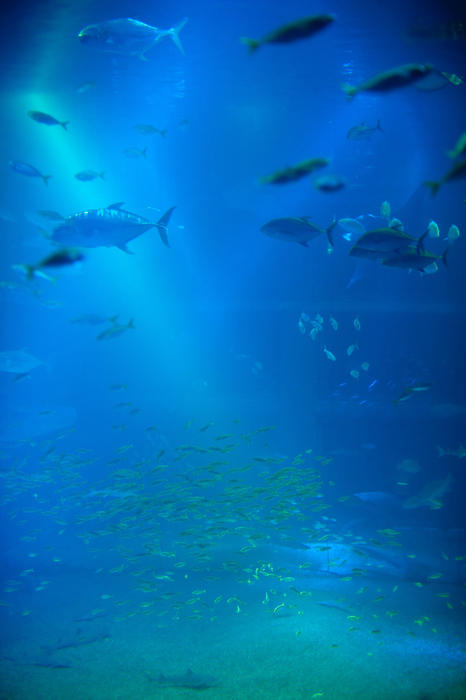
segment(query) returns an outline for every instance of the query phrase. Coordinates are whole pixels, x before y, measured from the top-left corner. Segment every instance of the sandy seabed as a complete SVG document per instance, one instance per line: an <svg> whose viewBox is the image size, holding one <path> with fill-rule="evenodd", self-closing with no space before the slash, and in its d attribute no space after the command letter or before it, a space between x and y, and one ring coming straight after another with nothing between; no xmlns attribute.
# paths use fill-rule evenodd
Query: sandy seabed
<svg viewBox="0 0 466 700"><path fill-rule="evenodd" d="M386 615L386 602L374 603L374 598L362 600L352 595L347 599L320 591L311 592L298 608L281 608L276 614L262 605L249 606L237 613L226 607L212 618L171 620L154 612L125 619L110 617L82 623L83 635L102 637L93 643L54 651L52 657L31 653L31 649L39 649L44 636L43 619L34 621L34 615L22 622L23 629L3 645L0 700L164 700L193 697L211 700L390 700L466 700L466 630L463 606L419 617L423 605L416 591L407 587L396 615ZM201 689L168 687L158 684L159 674L175 677L186 673L187 669L215 680L216 686ZM57 666L53 668L34 666L39 658Z"/></svg>

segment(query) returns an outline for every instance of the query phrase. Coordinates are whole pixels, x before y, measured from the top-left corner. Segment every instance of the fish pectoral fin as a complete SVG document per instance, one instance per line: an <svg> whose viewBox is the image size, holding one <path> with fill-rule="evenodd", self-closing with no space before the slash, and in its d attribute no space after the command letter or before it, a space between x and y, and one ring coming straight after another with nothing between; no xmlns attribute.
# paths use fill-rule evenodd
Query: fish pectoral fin
<svg viewBox="0 0 466 700"><path fill-rule="evenodd" d="M128 249L126 244L122 244L115 247L117 247L124 252L128 254L129 254L133 255L134 253Z"/></svg>
<svg viewBox="0 0 466 700"><path fill-rule="evenodd" d="M336 217L337 216L334 216L332 221L328 227L325 230L329 243L332 248L334 247L333 237L332 234L333 228L337 225L338 221Z"/></svg>

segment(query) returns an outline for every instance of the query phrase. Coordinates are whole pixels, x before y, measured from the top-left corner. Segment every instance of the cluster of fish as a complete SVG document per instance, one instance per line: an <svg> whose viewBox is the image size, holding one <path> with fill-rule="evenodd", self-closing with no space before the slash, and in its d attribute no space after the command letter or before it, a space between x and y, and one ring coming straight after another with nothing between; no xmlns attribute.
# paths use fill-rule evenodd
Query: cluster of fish
<svg viewBox="0 0 466 700"><path fill-rule="evenodd" d="M185 53L178 35L187 22L186 18L173 28L161 29L131 18L120 18L86 26L79 32L78 37L82 44L102 51L131 56L137 56L143 60L147 60L145 53L163 39L170 38L181 53ZM9 160L9 167L14 171L25 176L40 178L46 185L51 176L42 173L34 166L23 161ZM70 121L60 121L51 115L41 111L30 110L27 115L36 122L49 126L60 125L65 131ZM91 170L84 170L74 176L79 180L85 182L99 178L103 178L103 173ZM139 133L148 134L157 133L164 137L167 130L162 130L147 124L139 124L134 127ZM144 150L131 148L125 150L125 155L130 158L145 155ZM77 91L83 93L95 87L95 81L88 81L78 86Z"/></svg>
<svg viewBox="0 0 466 700"><path fill-rule="evenodd" d="M79 622L94 624L94 620L124 621L153 614L158 626L207 621L225 624L226 617L247 613L257 604L271 617L304 613L305 598L310 595L310 581L328 581L333 591L337 580L342 583L339 600L318 600L315 604L342 610L353 619L354 594L369 597L377 585L377 615L386 593L395 594L402 580L415 581L418 589L437 580L448 581L453 568L457 578L464 569L465 556L450 556L451 549L431 551L427 560L411 545L406 545L399 529L383 525L371 537L338 532L335 519L325 514L329 506L323 501L321 469L332 461L309 448L292 457L276 456L267 446L273 426L264 426L247 432L226 426L226 432L212 434L213 421L203 425L190 420L185 427L193 438L166 451L141 455L132 443L118 446L107 463L110 468L106 479L91 483L88 465L96 461L90 450L57 450L53 439L39 443L40 466L33 470L26 459L4 471L7 506L15 516L17 500L35 494L24 520L30 517L31 531L22 539L29 545L28 566L4 586L11 598L37 583L35 590L42 591L47 582L40 579L40 560L47 557L58 569L64 564L61 555L51 547L41 548L41 527L37 527L37 515L41 513L44 528L48 517L64 535L72 511L73 531L99 560L100 601L97 607L80 612ZM451 476L425 485L417 495L405 499L401 505L406 511L422 508L439 509L452 484ZM220 684L216 678L188 671L170 676L146 672L147 680L157 686L202 690ZM105 640L109 636L102 632L68 635L49 648L52 654ZM354 494L362 503L393 504L390 494L365 492ZM59 668L54 656L39 664ZM341 596L346 585L351 596L347 603ZM399 614L391 606L381 618ZM157 426L149 426L152 435L157 435ZM438 589L448 602L449 592ZM66 489L66 502L58 497ZM338 499L342 503L352 497L344 496ZM115 391L127 385L111 386ZM32 611L22 609L23 617Z"/></svg>
<svg viewBox="0 0 466 700"><path fill-rule="evenodd" d="M357 85L344 84L342 88L349 99L353 99L356 95L363 92L376 93L385 93L416 84L420 86L434 76L441 77L443 86L444 81L457 85L464 83L463 79L439 70L427 63L411 63L398 66L375 75ZM267 44L287 44L298 40L312 37L333 24L335 17L329 14L319 14L305 17L281 26L259 39L241 38L242 42L247 45L250 53L254 52L260 47ZM319 168L329 164L326 158L313 158L260 179L263 183L282 184L297 180ZM445 183L466 177L466 161L460 160L438 181L429 181L424 183L431 188L433 195ZM322 192L335 192L345 188L346 182L340 175L329 174L316 179L313 185ZM346 138L356 140L370 138L375 131L383 131L379 121L374 128L363 123L351 127ZM454 150L455 156L464 154L466 143L466 134L462 134Z"/></svg>
<svg viewBox="0 0 466 700"><path fill-rule="evenodd" d="M76 508L72 531L102 555L101 571L113 578L130 575L132 584L127 587L127 603L124 610L109 590L101 594L105 608L82 617L93 619L102 612L120 619L152 613L201 620L228 610L239 614L245 606L240 595L225 596L212 581L212 573L228 572L241 585L249 587L245 577L249 568L263 567L260 545L267 542L273 530L286 536L289 523L295 522L301 508L321 512L325 507L318 495L321 483L318 467L326 459L308 450L293 457L275 456L263 446L274 426L264 426L249 431L227 428L228 432L212 433L212 422L197 424L190 419L184 429L195 433L190 441L169 449L150 450L149 456L142 456L134 443L119 445L107 461L112 469L102 484L101 478L91 484L84 483L80 470L93 460L88 450L78 450L73 453L55 449L56 443L49 439L39 444L40 468L33 471L26 461L3 472L9 502L30 491L36 494L30 518L43 509L44 498L50 499L49 490L60 492L66 486L69 498L66 509ZM113 549L109 559L107 534L124 532L126 547ZM32 567L9 583L10 590L15 591L24 584L25 577L34 578ZM265 567L276 584L287 581L287 574L273 568L271 563ZM62 503L45 511L47 516L60 518ZM31 547L40 548L36 529L28 540ZM227 554L224 550L225 536L232 537L232 551ZM270 613L277 604L277 593L270 596ZM31 559L43 556L39 548L29 552ZM158 435L157 425L146 428L154 438ZM53 551L53 560L58 566L63 558ZM306 540L312 536L301 521ZM142 604L139 594L142 590L146 595ZM248 473L252 483L243 481ZM195 576L201 585L192 584ZM239 452L245 455L238 462Z"/></svg>
<svg viewBox="0 0 466 700"><path fill-rule="evenodd" d="M403 231L402 223L395 219L387 222L387 226L368 231L356 220L342 219L337 222L350 234L355 233L360 235L350 251L351 256L373 260L381 260L383 265L428 273L437 272L439 260L447 264L447 249L439 256L424 249L425 234L418 239ZM360 92L384 93L418 83L436 71L430 64L413 63L400 66L376 75L356 86L344 85L343 88L348 97L352 98ZM271 237L286 241L292 241L307 246L309 241L325 232L329 242L329 252L333 247L332 231L337 220L324 229L314 224L308 216L275 218L262 226L261 231ZM285 44L300 39L311 37L333 23L335 16L326 14L309 16L280 27L258 40L247 38L242 39L252 53L265 44ZM328 165L329 159L321 157L314 157L261 178L262 183L280 185L296 181ZM466 176L466 160L462 160L466 150L466 134L462 134L449 156L459 159L440 181L427 183L434 194L442 184ZM335 192L345 187L346 181L338 175L328 174L314 180L314 186L322 192ZM369 139L376 131L383 132L379 120L374 128L363 122L350 128L347 134L349 140ZM457 226L451 226L448 236L449 241L460 235Z"/></svg>
<svg viewBox="0 0 466 700"><path fill-rule="evenodd" d="M298 320L298 328L300 333L304 335L308 335L314 342L324 330L324 317L318 312L312 319L306 312L302 312ZM361 370L366 373L370 367L370 363L365 360L359 364L359 368L352 367L349 371L349 375L354 379L358 379L361 375ZM333 362L337 362L337 355L324 344L322 350L327 359ZM355 351L359 350L359 343L353 342L346 348L346 354L347 358L351 357ZM340 326L339 322L333 315L328 318L329 324L333 331L338 331ZM353 329L358 333L361 329L361 323L359 317L355 317L352 322ZM375 385L378 380L374 380L368 385L369 392ZM344 386L346 382L339 385Z"/></svg>
<svg viewBox="0 0 466 700"><path fill-rule="evenodd" d="M308 335L314 342L324 332L324 317L318 312L313 318L307 313L303 311L300 315L298 321L298 330L303 335ZM430 390L432 385L428 382L421 383L417 382L404 387L402 391L397 398L393 400L393 404L397 406L416 396L422 395ZM355 364L352 359L347 373L353 378L351 379L357 380L371 369L371 364L366 360ZM348 359L352 357L355 352L360 351L360 344L353 339L352 342L347 346L345 355ZM337 354L332 350L328 348L326 344L322 344L322 351L326 358L332 362L337 362ZM336 333L340 327L340 322L332 315L328 319L329 327ZM352 329L358 333L361 331L361 322L358 315L352 320ZM369 382L367 386L367 391L371 392L380 381L376 378L369 377ZM368 404L368 400L365 398L359 401L360 405ZM343 381L338 385L341 387L347 386L347 382ZM360 399L359 395L352 398Z"/></svg>
<svg viewBox="0 0 466 700"><path fill-rule="evenodd" d="M324 330L324 318L319 312L312 319L306 312L302 312L298 320L298 328L300 333L304 335L308 334L314 342ZM404 387L399 395L393 400L393 404L397 406L415 397L422 396L432 388L431 382L412 382ZM369 372L371 365L366 359L361 362L351 362L352 366L348 371L349 375L355 380L359 380L365 373ZM346 357L351 358L355 352L360 350L360 344L353 341L346 348ZM327 359L333 362L337 362L337 355L324 344L322 350ZM367 391L370 392L379 384L379 379L369 376L367 387ZM336 320L334 316L330 316L328 320L331 328L336 332L340 328L340 323ZM357 315L352 322L353 329L358 332L361 330L361 323L360 319ZM359 405L370 405L368 398L363 398L359 401ZM339 389L349 385L345 380L339 384ZM353 399L360 399L360 396L354 394ZM391 389L395 388L393 384L389 383Z"/></svg>
<svg viewBox="0 0 466 700"><path fill-rule="evenodd" d="M316 171L328 166L330 162L327 158L321 157L315 157L277 171L269 175L259 178L259 181L263 184L270 184L281 185L296 181L311 174ZM313 182L313 186L320 191L326 193L336 192L342 189L346 186L346 180L337 174L329 173L315 178ZM368 126L365 122L361 123L350 128L347 134L347 139L357 141L370 139L377 130L384 133L379 121L375 127Z"/></svg>
<svg viewBox="0 0 466 700"><path fill-rule="evenodd" d="M355 86L345 84L341 87L350 99L361 92L369 92L384 93L425 81L426 78L432 74L437 74L454 85L459 85L463 83L463 79L456 75L446 73L435 68L429 64L411 63L402 65L379 73ZM268 44L287 44L297 40L310 38L335 22L335 15L320 14L308 16L281 26L267 34L260 39L253 39L242 36L241 41L248 46L249 53L253 53L261 46Z"/></svg>
<svg viewBox="0 0 466 700"><path fill-rule="evenodd" d="M20 174L28 177L39 178L47 185L49 180L52 176L43 174L34 166L23 161L9 160L9 167L14 171ZM50 114L43 112L30 110L27 115L35 121L43 125L52 126L61 125L66 131L69 121L60 121ZM81 182L90 182L98 179L105 180L104 172L91 169L86 169L75 173L74 177ZM167 129L160 129L150 124L137 124L132 128L139 133L145 135L151 135L158 134L164 138L166 137ZM147 153L147 148L129 147L123 150L123 154L128 158L134 159L139 158L145 158Z"/></svg>
<svg viewBox="0 0 466 700"><path fill-rule="evenodd" d="M323 228L313 223L308 216L296 217L284 217L271 220L262 226L260 230L266 235L277 240L297 243L305 247L313 240L323 234L327 236L330 253L334 248L333 230L337 224L345 231L343 237L350 242L353 236L358 236L349 253L351 256L370 260L379 260L386 266L419 271L427 274L437 272L439 260L447 266L447 253L451 244L460 237L459 227L454 224L450 226L446 237L447 247L440 256L425 250L424 243L427 236L434 239L440 237L439 227L435 221L430 222L425 232L417 239L404 231L402 222L396 218L392 218L390 204L386 201L381 204L380 217L387 221L387 226L367 231L360 220L352 218L333 219L327 227Z"/></svg>
<svg viewBox="0 0 466 700"><path fill-rule="evenodd" d="M447 258L448 246L441 255L436 255L424 249L424 240L429 233L429 229L418 239L405 232L397 226L393 225L365 232L355 243L349 251L350 256L376 261L380 260L385 266L411 270L417 270L426 274L435 273L438 269L438 262L442 261L447 266Z"/></svg>

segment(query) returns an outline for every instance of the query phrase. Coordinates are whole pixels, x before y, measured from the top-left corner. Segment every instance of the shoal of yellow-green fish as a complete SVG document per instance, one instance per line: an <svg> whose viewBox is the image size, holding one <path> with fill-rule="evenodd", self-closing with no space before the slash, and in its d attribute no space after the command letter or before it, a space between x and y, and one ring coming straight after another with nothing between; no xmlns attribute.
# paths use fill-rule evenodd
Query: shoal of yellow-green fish
<svg viewBox="0 0 466 700"><path fill-rule="evenodd" d="M134 459L132 442L116 446L114 453L128 463L114 468L109 478L89 487L80 471L96 460L89 451L79 450L72 454L58 451L52 440L40 445L43 464L41 470L30 474L26 464L16 464L6 478L9 494L5 499L10 508L15 498L29 492L34 494L34 504L24 514L35 517L38 513L54 522L59 534L73 533L95 552L113 552L114 564L96 568L96 574L130 575L134 582L126 600L115 597L111 590L99 595L107 613L118 619L150 614L171 620L213 620L230 612L241 615L252 602L243 600L243 587L250 589L259 582L271 584L262 602L272 616L290 613L303 614L302 598L309 593L296 587L293 573L255 556L255 550L270 539L271 531L285 542L291 527L300 529L304 541L321 542L324 551L328 539L336 537L326 528L315 530L311 513L317 517L329 507L318 497L322 484L321 469L332 460L308 449L292 458L270 456L267 445L256 445L273 427L267 426L245 433L226 432L211 435L209 442L179 444L170 460L161 465L153 456ZM17 579L7 582L5 593L20 591L24 578L34 575L33 560L46 558L59 567L64 558L39 548L40 530L36 529L21 539L32 547L28 555L32 563ZM399 546L397 530L386 528L379 531L380 540L374 539L369 544L380 547ZM238 594L214 594L209 585L221 581L226 572ZM226 536L238 540L227 559L219 563L217 550ZM360 567L341 579L343 585L366 575L362 553ZM54 496L40 496L42 486L55 489ZM186 586L192 576L196 582L188 596ZM36 590L43 590L51 582L39 580ZM441 580L441 573L432 571L429 581ZM197 436L206 434L204 424L195 428ZM138 594L151 594L151 598L140 600ZM384 600L384 594L374 598L374 604ZM447 610L454 608L449 599L445 598ZM390 618L398 613L388 610L384 614ZM357 591L361 596L368 587L361 586ZM301 566L304 572L310 565L304 561ZM72 515L69 509L70 502L75 506ZM167 528L173 533L167 540ZM192 420L186 429L194 428ZM340 539L351 541L349 535Z"/></svg>

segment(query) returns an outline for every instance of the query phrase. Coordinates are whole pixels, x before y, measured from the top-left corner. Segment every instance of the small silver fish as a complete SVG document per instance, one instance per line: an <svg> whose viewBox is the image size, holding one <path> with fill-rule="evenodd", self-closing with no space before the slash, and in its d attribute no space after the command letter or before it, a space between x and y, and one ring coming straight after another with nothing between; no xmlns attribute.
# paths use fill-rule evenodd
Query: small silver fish
<svg viewBox="0 0 466 700"><path fill-rule="evenodd" d="M76 92L79 94L83 94L87 92L96 87L96 81L92 80L94 81L87 81L80 84L76 87Z"/></svg>
<svg viewBox="0 0 466 700"><path fill-rule="evenodd" d="M74 175L75 178L83 182L86 182L94 180L98 178L104 180L104 172L99 172L92 170L85 170L79 172Z"/></svg>
<svg viewBox="0 0 466 700"><path fill-rule="evenodd" d="M136 147L130 147L123 150L123 153L127 158L136 159L141 157L146 158L147 150L147 148L140 149Z"/></svg>
<svg viewBox="0 0 466 700"><path fill-rule="evenodd" d="M165 138L168 129L160 129L149 124L137 124L133 126L133 129L139 133L146 135L158 134Z"/></svg>
<svg viewBox="0 0 466 700"><path fill-rule="evenodd" d="M106 329L97 336L97 340L109 340L119 336L125 332L130 329L134 329L135 327L133 318L132 320L131 318L127 324L121 324L115 319L113 325Z"/></svg>
<svg viewBox="0 0 466 700"><path fill-rule="evenodd" d="M378 120L375 127L371 127L364 122L363 122L350 128L347 133L346 138L350 140L366 140L371 138L373 134L377 131L384 133L382 127L381 129L380 120Z"/></svg>

